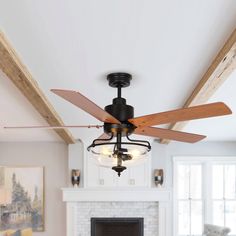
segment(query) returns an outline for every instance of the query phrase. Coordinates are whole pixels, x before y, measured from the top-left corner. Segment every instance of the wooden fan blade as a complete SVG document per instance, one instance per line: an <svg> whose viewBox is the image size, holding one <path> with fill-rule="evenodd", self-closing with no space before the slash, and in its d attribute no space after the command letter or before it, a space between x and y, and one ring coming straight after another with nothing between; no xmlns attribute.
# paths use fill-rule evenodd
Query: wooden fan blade
<svg viewBox="0 0 236 236"><path fill-rule="evenodd" d="M170 130L161 128L149 127L141 127L135 129L134 134L149 136L154 137L161 138L183 142L194 143L199 141L205 138L207 136L195 134L177 131Z"/></svg>
<svg viewBox="0 0 236 236"><path fill-rule="evenodd" d="M99 120L103 122L110 123L120 124L120 121L118 120L107 112L105 111L87 98L80 93L75 91L68 90L52 89L51 91L57 95L61 97L75 105L96 118Z"/></svg>
<svg viewBox="0 0 236 236"><path fill-rule="evenodd" d="M2 128L7 129L55 129L72 128L101 128L104 126L102 125L64 125L62 126L7 126Z"/></svg>
<svg viewBox="0 0 236 236"><path fill-rule="evenodd" d="M225 115L232 114L232 112L228 106L221 102L207 104L180 109L164 112L147 115L135 118L129 119L128 121L138 127L141 126L151 126L169 123L173 123L181 121L191 120L205 118Z"/></svg>

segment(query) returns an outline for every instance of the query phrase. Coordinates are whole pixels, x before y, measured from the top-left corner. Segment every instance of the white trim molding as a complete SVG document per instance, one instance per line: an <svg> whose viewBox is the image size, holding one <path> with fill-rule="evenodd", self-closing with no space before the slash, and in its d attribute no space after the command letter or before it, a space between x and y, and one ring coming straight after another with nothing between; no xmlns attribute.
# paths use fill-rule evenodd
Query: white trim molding
<svg viewBox="0 0 236 236"><path fill-rule="evenodd" d="M174 163L178 162L179 163L183 162L185 163L189 162L194 163L211 162L218 163L227 162L231 162L235 163L236 161L236 156L196 156L191 155L187 156L173 156L173 161Z"/></svg>
<svg viewBox="0 0 236 236"><path fill-rule="evenodd" d="M169 190L154 188L136 188L132 189L128 188L100 188L63 188L63 201L68 202L72 202L83 201L87 202L92 201L99 201L103 202L112 201L139 201L151 202L149 201L163 202L167 202L171 201L171 193Z"/></svg>

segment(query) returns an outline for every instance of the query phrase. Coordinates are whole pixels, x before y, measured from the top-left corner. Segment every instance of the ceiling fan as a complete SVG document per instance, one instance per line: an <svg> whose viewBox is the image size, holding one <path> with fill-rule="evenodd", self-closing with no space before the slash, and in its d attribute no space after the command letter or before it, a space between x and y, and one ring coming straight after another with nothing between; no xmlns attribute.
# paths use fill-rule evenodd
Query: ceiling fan
<svg viewBox="0 0 236 236"><path fill-rule="evenodd" d="M116 142L112 143L116 146L113 151L113 155L122 156L119 163L113 169L119 173L124 170L121 164L123 160L131 158L126 149L122 148L122 137L126 136L128 140L135 142L135 140L130 139L130 134L149 136L157 138L168 139L182 142L193 143L197 142L205 138L207 136L183 132L154 127L155 126L164 124L197 119L227 115L232 113L230 109L224 103L220 102L195 106L191 107L146 115L138 117L134 117L134 108L131 106L126 104L126 100L121 95L122 88L128 87L132 78L131 74L118 72L119 73L114 73L108 74L107 79L111 87L117 88L117 97L113 99L112 104L107 106L103 109L98 106L80 93L75 91L68 90L54 89L51 90L52 92L68 101L91 115L103 123L103 125L67 126L45 126L3 127L8 129L17 128L49 128L53 129L62 128L79 128L83 127L92 128L102 128L103 126L104 133L89 146L89 150L96 146L102 145L105 143L111 143L112 139L116 137ZM136 142L138 145L146 147L148 151L152 148L147 141L137 140L142 142Z"/></svg>

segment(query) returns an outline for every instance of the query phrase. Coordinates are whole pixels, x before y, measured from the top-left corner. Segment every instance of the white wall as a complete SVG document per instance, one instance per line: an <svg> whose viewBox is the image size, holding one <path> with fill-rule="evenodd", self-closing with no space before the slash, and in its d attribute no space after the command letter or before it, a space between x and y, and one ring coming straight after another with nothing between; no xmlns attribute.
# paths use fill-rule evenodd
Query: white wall
<svg viewBox="0 0 236 236"><path fill-rule="evenodd" d="M0 165L13 166L45 166L45 232L39 233L34 233L34 235L41 236L66 236L66 226L65 205L62 201L62 194L60 188L67 186L68 180L68 150L67 146L63 143L48 142L44 142L38 143L39 142L6 143L2 142L4 143L0 143Z"/></svg>
<svg viewBox="0 0 236 236"><path fill-rule="evenodd" d="M172 187L172 157L175 156L232 156L236 156L236 142L203 142L192 144L188 144L182 143L172 142L168 145L160 144L155 141L152 144L152 173L154 169L164 169L164 173L165 179L164 183L166 187Z"/></svg>

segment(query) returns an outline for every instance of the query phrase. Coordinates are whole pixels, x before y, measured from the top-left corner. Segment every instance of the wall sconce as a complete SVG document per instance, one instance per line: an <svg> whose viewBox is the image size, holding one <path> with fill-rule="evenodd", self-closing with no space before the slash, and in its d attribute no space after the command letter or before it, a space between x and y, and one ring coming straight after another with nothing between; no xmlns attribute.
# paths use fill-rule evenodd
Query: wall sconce
<svg viewBox="0 0 236 236"><path fill-rule="evenodd" d="M154 178L155 184L157 187L162 185L164 180L164 174L163 169L155 169L154 172Z"/></svg>
<svg viewBox="0 0 236 236"><path fill-rule="evenodd" d="M71 180L73 187L78 187L80 183L80 170L76 169L72 169L71 174Z"/></svg>

